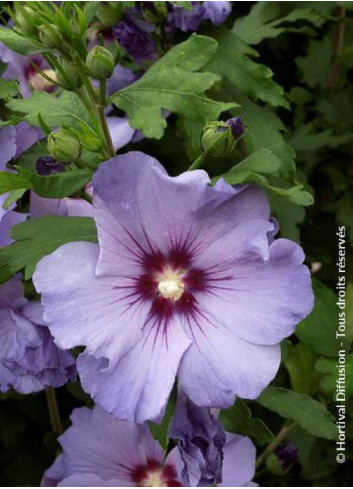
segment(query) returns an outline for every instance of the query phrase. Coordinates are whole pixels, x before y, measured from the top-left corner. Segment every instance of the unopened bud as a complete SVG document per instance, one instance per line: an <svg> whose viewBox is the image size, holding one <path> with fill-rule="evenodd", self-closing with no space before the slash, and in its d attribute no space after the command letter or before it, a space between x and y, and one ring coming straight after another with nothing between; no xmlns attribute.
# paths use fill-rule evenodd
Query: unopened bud
<svg viewBox="0 0 353 489"><path fill-rule="evenodd" d="M115 62L113 54L106 48L102 46L94 46L88 54L86 60L86 65L92 78L97 79L105 79L111 76L114 70L115 66Z"/></svg>
<svg viewBox="0 0 353 489"><path fill-rule="evenodd" d="M99 152L102 148L103 147L102 140L93 136L85 135L84 135L82 139L82 143L84 147L90 151L95 152Z"/></svg>
<svg viewBox="0 0 353 489"><path fill-rule="evenodd" d="M96 15L99 20L104 26L108 26L113 27L123 18L124 14L122 8L119 8L118 2L114 2L114 6L106 5L108 4L103 4L99 7Z"/></svg>
<svg viewBox="0 0 353 489"><path fill-rule="evenodd" d="M235 141L242 137L244 133L244 126L241 117L235 117L224 122L222 121L214 121L207 124L202 135L201 144L202 152L207 154L212 157L217 158L229 155L234 147Z"/></svg>
<svg viewBox="0 0 353 489"><path fill-rule="evenodd" d="M30 7L26 5L22 5L19 9L17 6L15 17L16 26L19 27L24 34L31 35L36 34L36 30L37 28L35 24L34 19L36 18L36 14L34 10Z"/></svg>
<svg viewBox="0 0 353 489"><path fill-rule="evenodd" d="M81 145L80 141L75 134L70 131L66 129L62 129L57 132L52 132L48 137L48 143L47 147L50 154L58 161L64 164L68 164L75 161L80 157L81 151Z"/></svg>
<svg viewBox="0 0 353 489"><path fill-rule="evenodd" d="M275 475L283 475L290 470L290 469L297 460L298 458L298 452L296 446L291 442L286 442L279 445L274 452L267 458L266 463L266 467L269 472Z"/></svg>
<svg viewBox="0 0 353 489"><path fill-rule="evenodd" d="M59 47L62 46L64 40L61 32L58 26L53 24L45 24L47 25L42 25L38 27L39 32L39 36L41 41L43 45L49 48Z"/></svg>
<svg viewBox="0 0 353 489"><path fill-rule="evenodd" d="M82 81L78 71L73 63L67 60L63 59L60 64L62 72L58 70L56 72L56 78L58 83L65 89L71 91L75 90L82 86Z"/></svg>
<svg viewBox="0 0 353 489"><path fill-rule="evenodd" d="M37 173L42 176L45 176L58 173L61 173L65 171L65 166L57 162L52 156L48 155L40 157L36 162L36 165Z"/></svg>

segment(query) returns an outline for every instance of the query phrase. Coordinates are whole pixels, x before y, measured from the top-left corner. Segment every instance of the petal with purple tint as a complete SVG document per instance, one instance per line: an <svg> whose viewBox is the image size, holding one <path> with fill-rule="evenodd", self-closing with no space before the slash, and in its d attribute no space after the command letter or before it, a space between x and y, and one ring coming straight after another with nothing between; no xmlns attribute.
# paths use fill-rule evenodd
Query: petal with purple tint
<svg viewBox="0 0 353 489"><path fill-rule="evenodd" d="M63 480L56 485L59 487L133 487L136 485L132 482L122 480L114 479L105 480L95 474L86 473L84 474L75 474L68 477Z"/></svg>
<svg viewBox="0 0 353 489"><path fill-rule="evenodd" d="M27 303L27 301L23 296L23 288L20 275L16 275L8 281L0 285L0 309L7 308L15 308L20 302L20 306Z"/></svg>
<svg viewBox="0 0 353 489"><path fill-rule="evenodd" d="M221 24L226 20L232 10L232 6L230 1L205 1L203 4L205 11L204 19L208 19L209 20L216 25Z"/></svg>
<svg viewBox="0 0 353 489"><path fill-rule="evenodd" d="M158 420L162 414L173 386L181 357L189 346L190 342L179 325L175 323L154 325L151 319L144 327L141 340L111 368L106 368L104 361L82 354L78 360L78 367L83 388L91 394L97 403L117 418L140 422L150 419Z"/></svg>
<svg viewBox="0 0 353 489"><path fill-rule="evenodd" d="M251 485L250 483L255 474L256 449L251 440L247 437L237 435L228 433L226 443L224 447L223 472L222 477L222 483L217 484L222 487L243 487Z"/></svg>
<svg viewBox="0 0 353 489"><path fill-rule="evenodd" d="M107 89L109 96L116 92L126 87L132 83L136 80L136 74L129 69L118 64L115 68L113 73L111 77L107 79Z"/></svg>
<svg viewBox="0 0 353 489"><path fill-rule="evenodd" d="M30 213L32 218L36 218L52 214L54 215L84 217L93 217L93 209L91 204L82 198L73 198L53 199L40 197L31 190L30 199Z"/></svg>
<svg viewBox="0 0 353 489"><path fill-rule="evenodd" d="M100 254L97 269L98 275L117 275L127 266L137 273L141 273L141 261L146 253L151 251L151 245L141 223L140 212L137 201L137 186L144 168L154 166L163 167L153 158L138 152L131 152L125 155L119 156L100 165L99 171L95 175L93 180L94 192L94 215L97 225L100 248Z"/></svg>
<svg viewBox="0 0 353 489"><path fill-rule="evenodd" d="M25 221L28 215L27 214L10 211L8 211L0 221L0 247L6 246L10 245L13 241L10 236L10 231L12 227L21 222Z"/></svg>
<svg viewBox="0 0 353 489"><path fill-rule="evenodd" d="M221 482L222 478L222 470L223 446L226 440L226 436L223 427L214 414L212 414L209 408L198 407L179 389L176 409L174 415L169 432L170 438L178 439L178 446L181 458L183 462L182 475L184 485L195 487L208 485Z"/></svg>
<svg viewBox="0 0 353 489"><path fill-rule="evenodd" d="M14 126L11 126L0 129L0 171L4 171L6 168L6 163L12 159L15 155L17 146L16 145L16 130Z"/></svg>
<svg viewBox="0 0 353 489"><path fill-rule="evenodd" d="M223 272L217 274L217 265L212 264L222 255L222 251L211 248L205 252L202 261L209 264L214 282L208 292L197 294L197 300L202 310L207 312L214 320L219 322L241 339L260 345L274 345L292 334L297 324L310 313L313 306L313 297L308 267L302 265L304 258L303 250L295 243L288 240L280 239L273 242L269 249L269 259L265 261L257 259L251 261L251 254L246 258L238 262L226 262L222 268ZM250 254L252 247L252 241L248 240L248 249ZM223 240L224 249L228 249L227 242ZM250 221L248 229L252 229ZM259 231L262 227L258 225Z"/></svg>
<svg viewBox="0 0 353 489"><path fill-rule="evenodd" d="M93 473L105 480L116 479L126 482L131 482L134 471L140 466L147 465L148 460L153 460L159 463L163 462L164 452L158 442L153 439L147 426L117 420L96 406L92 410L85 408L75 409L71 416L72 426L58 439L63 448L63 457L62 461L63 471L66 477L72 474L83 473Z"/></svg>
<svg viewBox="0 0 353 489"><path fill-rule="evenodd" d="M6 70L2 73L2 77L10 80L14 78L18 80L21 92L24 97L29 97L31 93L26 76L26 68L31 65L30 57L25 56L17 53L8 48L0 42L0 58L3 62L7 64Z"/></svg>
<svg viewBox="0 0 353 489"><path fill-rule="evenodd" d="M34 144L44 137L44 135L41 129L36 127L31 126L25 122L20 122L16 127L16 153L15 158L17 159L20 155Z"/></svg>
<svg viewBox="0 0 353 489"><path fill-rule="evenodd" d="M136 344L141 335L141 328L148 313L150 306L149 302L136 301L131 291L131 284L128 279L112 277L95 277L95 270L98 258L99 246L95 244L79 242L64 245L51 254L40 261L34 274L33 279L36 288L42 295L42 303L45 309L44 319L48 325L57 345L62 349L66 349L80 345L86 345L88 354L94 354L97 358L106 357L114 364L119 361L120 357ZM126 276L129 271L126 266Z"/></svg>
<svg viewBox="0 0 353 489"><path fill-rule="evenodd" d="M108 126L114 149L116 151L124 146L129 143L132 139L135 133L135 129L130 126L128 118L112 116L107 118L107 122Z"/></svg>
<svg viewBox="0 0 353 489"><path fill-rule="evenodd" d="M246 342L236 336L221 324L219 316L217 321L201 313L192 320L185 321L185 328L193 339L193 343L182 359L178 374L179 385L196 405L221 408L229 407L233 404L235 395L243 398L254 399L258 397L263 389L272 381L277 372L280 361L280 349L278 345L272 346L261 346Z"/></svg>

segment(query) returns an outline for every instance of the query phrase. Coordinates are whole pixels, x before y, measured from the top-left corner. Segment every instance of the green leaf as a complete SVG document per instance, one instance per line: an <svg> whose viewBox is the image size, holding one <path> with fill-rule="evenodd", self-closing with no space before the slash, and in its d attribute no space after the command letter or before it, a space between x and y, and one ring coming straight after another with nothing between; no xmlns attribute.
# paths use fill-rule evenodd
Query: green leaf
<svg viewBox="0 0 353 489"><path fill-rule="evenodd" d="M7 172L8 171L0 171L0 195L12 190L19 189L28 188L28 180L26 177L19 174Z"/></svg>
<svg viewBox="0 0 353 489"><path fill-rule="evenodd" d="M0 248L0 283L7 281L16 273L25 268L25 279L28 280L33 274L37 263L45 256L51 253L56 249L66 243L74 241L80 241L97 242L97 233L95 224L93 218L83 217L74 217L47 216L37 219L32 219L14 226L11 230L11 237L16 241L9 246Z"/></svg>
<svg viewBox="0 0 353 489"><path fill-rule="evenodd" d="M321 379L320 386L327 391L332 392L336 392L337 383L336 383L339 377L339 371L337 365L337 359L330 359L322 358L317 361L315 366L316 370L325 376ZM353 353L346 355L345 364L345 394L347 401L353 394Z"/></svg>
<svg viewBox="0 0 353 489"><path fill-rule="evenodd" d="M217 120L221 112L236 106L236 103L224 103L213 100L207 97L204 92L213 86L220 78L212 73L197 73L210 60L217 50L217 44L213 39L202 36L192 35L188 40L175 46L165 55L150 67L142 77L134 83L112 95L111 100L117 107L125 111L129 116L129 122L131 126L142 131L147 138L161 138L167 125L166 119L163 115L163 109L176 113L181 119L189 137L195 146L199 146L199 140L203 126L210 120Z"/></svg>
<svg viewBox="0 0 353 489"><path fill-rule="evenodd" d="M285 365L289 373L293 390L300 393L304 393L309 395L313 395L317 392L319 376L314 368L317 360L317 356L309 346L302 343L299 343L293 348L285 361Z"/></svg>
<svg viewBox="0 0 353 489"><path fill-rule="evenodd" d="M314 351L322 355L333 357L337 357L337 350L336 331L338 320L338 311L336 306L337 298L336 294L330 289L313 277L313 287L315 298L314 309L298 326L295 333L302 342L311 346Z"/></svg>
<svg viewBox="0 0 353 489"><path fill-rule="evenodd" d="M284 94L283 88L276 84L272 78L273 73L269 68L252 60L249 56L257 57L258 53L242 41L236 34L224 29L219 28L211 31L211 35L215 38L218 43L218 48L216 54L208 65L204 68L225 78L236 87L241 92L256 101L261 100L275 106L281 106L289 108L288 102Z"/></svg>
<svg viewBox="0 0 353 489"><path fill-rule="evenodd" d="M251 412L242 399L237 398L233 407L227 410L222 410L219 417L220 420L224 426L225 430L228 431L248 436L261 445L269 443L273 440L274 436L273 434L263 421L259 419L251 417Z"/></svg>
<svg viewBox="0 0 353 489"><path fill-rule="evenodd" d="M46 50L43 46L29 38L23 37L18 34L13 30L7 27L0 26L0 40L8 47L12 50L21 54L25 55L29 55L38 53L42 52Z"/></svg>
<svg viewBox="0 0 353 489"><path fill-rule="evenodd" d="M83 10L86 17L87 23L90 24L94 17L100 5L100 2L86 1L85 5Z"/></svg>
<svg viewBox="0 0 353 489"><path fill-rule="evenodd" d="M274 38L284 33L300 33L308 35L315 35L315 31L308 26L295 27L288 25L299 20L316 24L321 23L324 19L324 15L313 8L299 8L286 13L288 9L288 2L257 2L252 8L250 12L247 16L237 19L233 27L232 31L249 44L259 44L263 39Z"/></svg>
<svg viewBox="0 0 353 489"><path fill-rule="evenodd" d="M87 183L91 181L94 172L89 169L82 169L72 170L46 176L42 176L28 171L23 168L18 168L21 175L26 176L32 188L38 196L57 199L69 196L82 189Z"/></svg>
<svg viewBox="0 0 353 489"><path fill-rule="evenodd" d="M10 192L10 195L8 196L3 204L3 208L6 210L8 210L13 203L20 199L24 195L27 190L27 188L19 188L21 189L16 189Z"/></svg>
<svg viewBox="0 0 353 489"><path fill-rule="evenodd" d="M16 190L32 189L41 197L53 198L57 199L66 197L80 190L92 179L93 171L88 169L79 169L51 175L47 176L41 176L29 171L24 168L18 167L19 173L0 172L0 195L9 191Z"/></svg>
<svg viewBox="0 0 353 489"><path fill-rule="evenodd" d="M158 441L164 450L166 450L168 445L168 436L169 428L173 415L175 411L177 396L176 389L173 390L169 398L165 414L160 424L157 424L151 421L148 422L149 428L152 435L154 439Z"/></svg>
<svg viewBox="0 0 353 489"><path fill-rule="evenodd" d="M278 171L281 166L281 160L277 157L269 149L262 149L252 154L237 164L226 173L221 175L228 183L232 185L245 182L253 181L252 178L256 177L257 174L270 174ZM217 177L213 180L217 180L221 177Z"/></svg>
<svg viewBox="0 0 353 489"><path fill-rule="evenodd" d="M281 167L281 160L268 149L262 149L252 154L241 162L236 165L228 172L222 176L226 182L232 185L243 183L256 183L269 191L282 196L286 196L290 202L299 205L311 205L313 202L313 197L303 189L303 185L298 185L287 188L271 185L269 181L263 174L271 174L277 172Z"/></svg>
<svg viewBox="0 0 353 489"><path fill-rule="evenodd" d="M309 44L308 50L306 56L296 58L296 63L300 70L304 78L304 80L308 86L313 88L318 86L323 87L327 86L331 67L331 62L333 54L333 45L331 36L327 35L324 39L316 40L312 40Z"/></svg>
<svg viewBox="0 0 353 489"><path fill-rule="evenodd" d="M36 91L30 98L22 99L14 99L7 103L7 107L13 111L25 114L24 120L31 125L36 126L40 126L38 117L39 113L46 125L52 128L65 125L79 129L81 123L85 125L90 125L90 117L86 108L80 99L75 93L66 91L59 97L49 93Z"/></svg>
<svg viewBox="0 0 353 489"><path fill-rule="evenodd" d="M275 412L283 417L294 421L309 433L318 437L336 440L338 434L337 427L332 415L322 404L305 394L296 393L292 391L279 387L268 386L257 400L261 405L270 410Z"/></svg>
<svg viewBox="0 0 353 489"><path fill-rule="evenodd" d="M19 87L17 81L15 80L10 81L2 78L0 78L0 99L6 99L14 97L19 93Z"/></svg>

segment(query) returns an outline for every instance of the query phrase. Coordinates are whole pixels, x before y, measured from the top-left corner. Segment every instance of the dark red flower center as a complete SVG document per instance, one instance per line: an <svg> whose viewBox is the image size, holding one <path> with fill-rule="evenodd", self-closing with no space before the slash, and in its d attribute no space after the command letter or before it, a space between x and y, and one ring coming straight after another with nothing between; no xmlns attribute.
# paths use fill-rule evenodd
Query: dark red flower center
<svg viewBox="0 0 353 489"><path fill-rule="evenodd" d="M132 480L140 487L179 487L183 485L179 482L177 472L175 466L171 464L167 464L163 466L158 463L159 462L153 460L149 460L146 465L142 465L136 468L132 474Z"/></svg>

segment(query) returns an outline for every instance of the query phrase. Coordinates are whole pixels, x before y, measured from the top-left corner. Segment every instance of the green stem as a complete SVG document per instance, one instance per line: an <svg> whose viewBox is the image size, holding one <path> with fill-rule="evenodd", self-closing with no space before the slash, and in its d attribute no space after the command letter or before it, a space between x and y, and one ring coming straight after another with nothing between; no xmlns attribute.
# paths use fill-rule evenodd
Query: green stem
<svg viewBox="0 0 353 489"><path fill-rule="evenodd" d="M201 153L199 156L192 164L188 169L187 171L191 171L200 168L200 167L206 159L206 153Z"/></svg>
<svg viewBox="0 0 353 489"><path fill-rule="evenodd" d="M277 447L297 425L296 423L292 423L291 425L286 426L282 427L282 428L278 434L274 439L266 448L261 454L256 461L256 463L255 467L257 468L261 466L266 460L274 451Z"/></svg>
<svg viewBox="0 0 353 489"><path fill-rule="evenodd" d="M91 81L86 72L86 68L83 62L79 56L74 52L72 56L75 62L84 86L86 90L88 99L91 107L90 114L91 112L91 117L94 113L94 119L99 126L100 131L102 139L104 143L106 155L109 157L115 157L115 152L106 120L104 112L104 106L102 106L98 97L92 85Z"/></svg>
<svg viewBox="0 0 353 489"><path fill-rule="evenodd" d="M47 402L50 418L52 429L54 433L61 434L63 431L61 422L60 415L56 399L55 390L53 387L46 387L45 391Z"/></svg>
<svg viewBox="0 0 353 489"><path fill-rule="evenodd" d="M341 57L344 46L345 24L346 9L343 6L338 8L338 18L335 32L334 36L333 57L333 62L329 74L329 85L331 94L335 94L336 87L339 80Z"/></svg>
<svg viewBox="0 0 353 489"><path fill-rule="evenodd" d="M106 79L101 79L103 80L99 80L99 102L102 107L105 107L106 105Z"/></svg>

